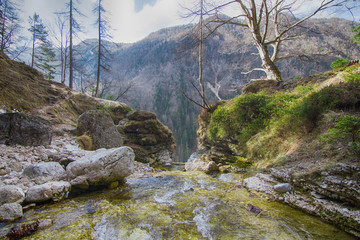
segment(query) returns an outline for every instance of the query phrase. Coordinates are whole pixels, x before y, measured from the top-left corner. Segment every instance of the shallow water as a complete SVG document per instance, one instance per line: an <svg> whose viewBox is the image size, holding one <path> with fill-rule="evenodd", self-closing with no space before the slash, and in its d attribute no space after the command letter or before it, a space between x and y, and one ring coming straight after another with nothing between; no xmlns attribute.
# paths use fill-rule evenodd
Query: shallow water
<svg viewBox="0 0 360 240"><path fill-rule="evenodd" d="M250 194L246 189L241 188L239 184L240 176L235 174L224 174L217 178L213 178L203 173L187 172L162 172L151 177L141 178L128 178L126 186L110 190L105 190L57 203L40 206L25 213L24 222L39 219L51 218L54 224L24 239L99 239L103 240L126 239L221 239L326 239L356 239L346 233L318 219L291 208L283 204L271 201L259 195ZM262 212L258 214L247 211L248 204L261 208ZM11 226L1 226L3 233Z"/></svg>

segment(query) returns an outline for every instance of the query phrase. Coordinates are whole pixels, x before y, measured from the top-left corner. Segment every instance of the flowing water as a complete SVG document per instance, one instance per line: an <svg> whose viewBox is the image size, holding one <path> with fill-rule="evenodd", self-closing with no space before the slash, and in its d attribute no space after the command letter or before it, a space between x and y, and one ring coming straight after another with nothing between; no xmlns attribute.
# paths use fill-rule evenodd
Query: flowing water
<svg viewBox="0 0 360 240"><path fill-rule="evenodd" d="M276 240L287 239L339 239L343 240L355 238L320 220L280 203L273 202L258 194L251 194L239 184L240 176L235 174L224 174L216 178L197 172L164 172L141 178L129 178L126 185L115 189L105 190L57 203L39 206L25 213L24 222L39 219L52 219L53 224L24 239L99 239L104 240L127 239L141 240L152 239L248 239L272 239ZM12 225L2 226L2 232L4 232ZM248 211L250 205L259 211Z"/></svg>

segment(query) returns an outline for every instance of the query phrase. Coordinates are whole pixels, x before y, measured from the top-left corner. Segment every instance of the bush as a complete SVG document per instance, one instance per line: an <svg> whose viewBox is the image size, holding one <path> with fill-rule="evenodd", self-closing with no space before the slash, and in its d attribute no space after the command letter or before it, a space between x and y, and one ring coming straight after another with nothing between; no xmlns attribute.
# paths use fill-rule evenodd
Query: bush
<svg viewBox="0 0 360 240"><path fill-rule="evenodd" d="M348 143L350 148L358 155L360 155L360 118L353 115L345 115L347 116L339 117L339 118L335 124L334 128L329 129L328 133L327 133L321 137L321 139L330 142L336 142L340 141L346 144Z"/></svg>
<svg viewBox="0 0 360 240"><path fill-rule="evenodd" d="M338 59L335 61L331 63L331 68L333 68L333 69L347 66L349 62L349 59L347 58L343 59L345 58L341 58L339 59Z"/></svg>
<svg viewBox="0 0 360 240"><path fill-rule="evenodd" d="M223 139L229 135L234 136L240 141L247 141L250 137L266 127L268 124L272 115L275 111L275 105L271 102L271 97L261 93L251 94L243 96L239 96L233 99L228 105L220 106L213 112L209 125L209 136L211 140L218 138Z"/></svg>

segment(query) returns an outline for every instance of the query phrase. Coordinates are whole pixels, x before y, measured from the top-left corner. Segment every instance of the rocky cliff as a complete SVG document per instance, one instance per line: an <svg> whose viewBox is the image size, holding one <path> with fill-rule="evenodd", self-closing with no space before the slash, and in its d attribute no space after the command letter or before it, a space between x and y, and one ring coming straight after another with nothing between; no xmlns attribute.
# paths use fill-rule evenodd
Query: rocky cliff
<svg viewBox="0 0 360 240"><path fill-rule="evenodd" d="M360 210L359 206L360 186L360 144L360 64L350 66L338 68L332 71L307 77L284 83L257 81L249 84L244 90L243 94L227 101L221 101L202 111L199 118L198 140L199 144L198 151L186 166L187 170L219 171L223 172L232 171L245 173L251 170L259 174L244 180L244 186L255 191L267 193L274 199L283 201L335 224L356 236L360 237ZM287 187L277 191L276 184L287 183Z"/></svg>

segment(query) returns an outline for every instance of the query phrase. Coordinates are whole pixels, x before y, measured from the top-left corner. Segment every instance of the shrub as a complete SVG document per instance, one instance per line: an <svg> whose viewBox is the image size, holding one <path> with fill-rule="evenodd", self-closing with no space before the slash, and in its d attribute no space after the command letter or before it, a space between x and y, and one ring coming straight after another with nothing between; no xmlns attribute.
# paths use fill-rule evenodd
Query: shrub
<svg viewBox="0 0 360 240"><path fill-rule="evenodd" d="M250 94L243 96L239 96L233 99L228 105L220 106L213 112L209 125L209 136L211 140L217 138L223 139L229 135L236 136L237 140L245 142L247 140L252 136L267 126L274 111L275 107L271 100L271 97L266 95L263 93L258 93L254 94Z"/></svg>
<svg viewBox="0 0 360 240"><path fill-rule="evenodd" d="M347 116L339 117L339 118L335 124L334 128L329 129L328 133L327 133L321 137L321 139L330 142L336 142L340 141L345 143L347 144L348 143L350 148L358 155L360 155L360 118L353 115L345 115Z"/></svg>
<svg viewBox="0 0 360 240"><path fill-rule="evenodd" d="M348 58L342 58L338 59L335 61L331 63L331 68L333 68L333 69L347 66L349 62Z"/></svg>

